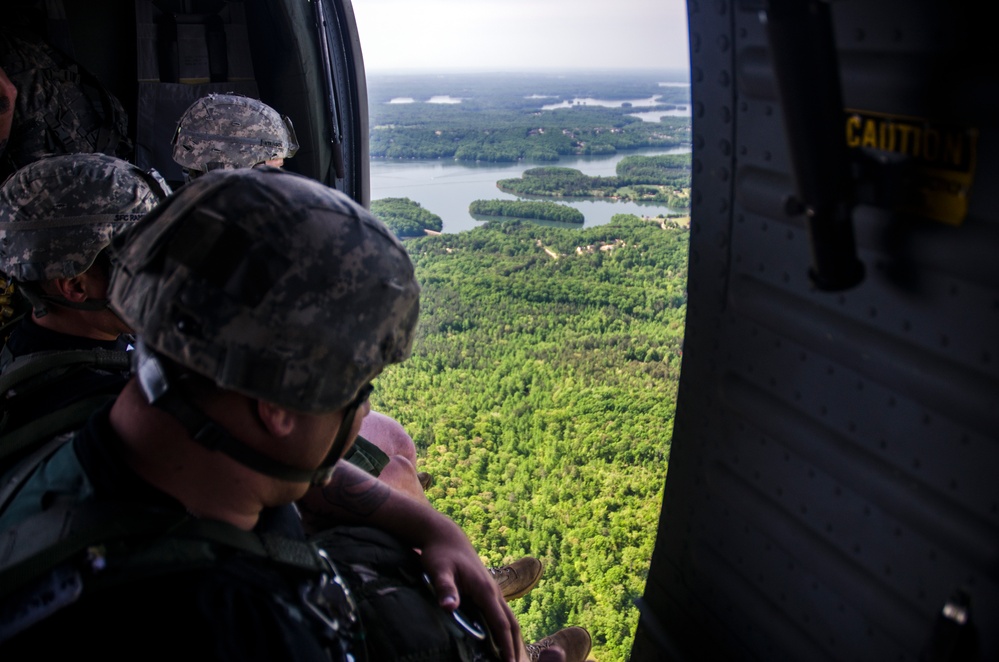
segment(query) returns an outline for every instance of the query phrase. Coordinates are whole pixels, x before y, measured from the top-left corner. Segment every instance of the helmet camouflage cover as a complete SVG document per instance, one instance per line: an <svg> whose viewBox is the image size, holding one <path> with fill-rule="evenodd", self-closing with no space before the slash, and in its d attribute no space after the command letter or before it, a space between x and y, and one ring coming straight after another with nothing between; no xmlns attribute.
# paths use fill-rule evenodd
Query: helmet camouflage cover
<svg viewBox="0 0 999 662"><path fill-rule="evenodd" d="M419 290L411 262L403 246L381 222L342 193L300 176L267 167L208 173L186 185L129 233L129 242L115 242L116 269L110 287L111 307L134 329L148 347L222 387L299 411L316 412L340 410L388 364L407 358L418 313Z"/></svg>
<svg viewBox="0 0 999 662"><path fill-rule="evenodd" d="M173 158L180 165L191 170L205 172L217 169L248 168L272 159L292 158L298 149L298 143L290 120L259 100L238 95L211 94L194 102L185 112L178 123L173 142Z"/></svg>
<svg viewBox="0 0 999 662"><path fill-rule="evenodd" d="M0 269L13 279L25 282L74 277L88 270L101 251L109 245L113 237L132 225L155 206L166 193L165 184L126 161L99 153L52 156L33 162L15 172L0 188Z"/></svg>

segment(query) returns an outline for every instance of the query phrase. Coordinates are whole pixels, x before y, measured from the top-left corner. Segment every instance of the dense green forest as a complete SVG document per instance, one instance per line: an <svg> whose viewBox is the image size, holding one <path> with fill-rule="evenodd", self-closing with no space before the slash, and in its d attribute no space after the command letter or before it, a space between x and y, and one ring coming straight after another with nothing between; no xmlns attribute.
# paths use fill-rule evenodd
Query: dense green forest
<svg viewBox="0 0 999 662"><path fill-rule="evenodd" d="M546 220L567 223L576 223L581 224L585 221L583 213L574 208L547 201L480 200L475 200L470 204L469 212L473 217L480 216L492 216L528 219Z"/></svg>
<svg viewBox="0 0 999 662"><path fill-rule="evenodd" d="M662 76L618 76L604 78L588 76L566 79L538 76L492 76L487 87L480 79L454 75L435 77L389 77L373 79L370 85L370 153L373 158L450 158L466 161L511 162L522 160L538 162L557 162L561 156L612 154L620 150L679 147L690 143L690 117L665 117L659 122L646 122L630 114L639 109L624 105L615 108L576 104L568 108L542 110L543 105L596 96L602 99L656 99L655 103L640 110L667 110L689 103L689 88L662 87ZM426 103L433 96L445 96L454 103Z"/></svg>
<svg viewBox="0 0 999 662"><path fill-rule="evenodd" d="M662 202L675 209L688 209L691 175L691 157L689 153L648 156L631 155L624 158L616 165L617 176L588 176L575 169L556 167L539 167L526 170L521 178L503 179L496 183L502 191L522 196L528 195L562 197L610 197L623 200L634 200Z"/></svg>
<svg viewBox="0 0 999 662"><path fill-rule="evenodd" d="M370 137L371 156L390 158L451 158L463 161L512 162L523 160L542 162L556 162L561 156L613 154L620 150L644 148L673 148L688 144L690 139L690 118L669 118L659 123L650 123L606 109L586 107L550 111L543 117L530 112L512 116L507 111L469 112L456 106L442 106L432 111L436 120L425 126L392 124L372 127Z"/></svg>
<svg viewBox="0 0 999 662"><path fill-rule="evenodd" d="M530 641L570 624L587 626L594 638L593 657L603 662L627 659L638 619L633 600L642 594L652 551L670 445L686 303L687 231L619 215L610 224L585 229L560 229L519 222L490 223L467 232L406 240L422 285L421 314L412 359L388 369L377 381L375 408L399 419L413 435L421 452L420 467L436 476L428 495L435 506L461 523L487 563L498 564L531 553L545 562L544 579L530 595L511 603Z"/></svg>
<svg viewBox="0 0 999 662"><path fill-rule="evenodd" d="M371 201L370 210L381 220L400 238L420 236L424 235L426 230L440 232L443 227L443 221L439 216L425 209L418 203L408 198L385 198Z"/></svg>

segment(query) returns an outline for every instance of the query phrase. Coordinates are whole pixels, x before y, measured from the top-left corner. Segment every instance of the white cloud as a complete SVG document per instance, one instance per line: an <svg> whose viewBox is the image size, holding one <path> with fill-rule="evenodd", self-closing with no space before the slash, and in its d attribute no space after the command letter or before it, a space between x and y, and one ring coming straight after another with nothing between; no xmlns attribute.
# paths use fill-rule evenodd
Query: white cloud
<svg viewBox="0 0 999 662"><path fill-rule="evenodd" d="M559 0L429 0L421 3L410 0L353 0L366 65L370 70L423 69L508 70L584 68L687 68L686 6L683 0Z"/></svg>

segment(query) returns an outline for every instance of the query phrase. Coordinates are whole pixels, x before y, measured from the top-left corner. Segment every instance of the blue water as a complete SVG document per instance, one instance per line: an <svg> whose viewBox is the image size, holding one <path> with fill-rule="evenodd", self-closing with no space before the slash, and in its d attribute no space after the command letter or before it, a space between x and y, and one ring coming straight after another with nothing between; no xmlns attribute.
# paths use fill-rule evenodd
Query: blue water
<svg viewBox="0 0 999 662"><path fill-rule="evenodd" d="M453 233L471 229L480 225L468 212L469 203L477 199L518 199L517 196L500 191L495 184L500 179L520 177L525 170L540 165L555 165L577 169L590 176L616 174L616 164L626 156L634 154L652 155L656 154L689 152L689 148L670 150L642 150L601 157L596 156L563 158L556 164L517 163L513 164L481 164L458 162L451 160L371 160L371 200L389 197L407 197L419 203L426 209L442 218L444 233ZM615 214L633 214L641 216L655 216L673 211L657 203L648 203L595 200L555 200L581 210L584 215L584 228L608 223Z"/></svg>

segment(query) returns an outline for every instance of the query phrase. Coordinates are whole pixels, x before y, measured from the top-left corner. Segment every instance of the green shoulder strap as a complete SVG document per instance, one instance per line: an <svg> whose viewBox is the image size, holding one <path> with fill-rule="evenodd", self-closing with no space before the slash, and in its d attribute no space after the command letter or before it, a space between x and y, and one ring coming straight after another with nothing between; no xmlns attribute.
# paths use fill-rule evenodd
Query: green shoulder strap
<svg viewBox="0 0 999 662"><path fill-rule="evenodd" d="M129 352L100 350L67 350L65 351L42 352L17 358L0 377L0 394L5 394L12 388L48 371L58 368L66 368L76 366L90 367L112 371L117 370L122 371L130 369L130 356Z"/></svg>
<svg viewBox="0 0 999 662"><path fill-rule="evenodd" d="M114 396L106 394L84 398L7 432L7 412L0 420L0 468L8 458L16 457L61 433L81 427L91 413L113 400ZM5 398L10 391L46 373L67 368L95 368L110 371L127 371L130 367L130 353L121 351L91 350L70 350L31 354L15 359L0 377L0 398ZM54 376L52 381L44 382L40 388L59 378ZM7 403L0 401L0 408L5 409Z"/></svg>

